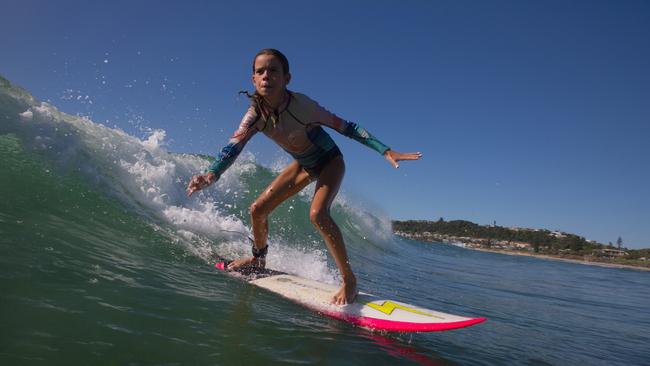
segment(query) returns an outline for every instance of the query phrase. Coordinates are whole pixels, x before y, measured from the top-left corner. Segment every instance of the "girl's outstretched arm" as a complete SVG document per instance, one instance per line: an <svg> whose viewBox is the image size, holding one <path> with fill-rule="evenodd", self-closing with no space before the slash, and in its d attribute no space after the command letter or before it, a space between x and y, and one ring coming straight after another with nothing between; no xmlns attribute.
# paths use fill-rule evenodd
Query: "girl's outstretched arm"
<svg viewBox="0 0 650 366"><path fill-rule="evenodd" d="M208 186L217 181L224 172L233 164L245 145L257 131L255 125L259 119L258 115L252 106L243 117L239 127L230 139L228 144L223 148L209 168L206 173L193 176L188 185L187 190L188 196Z"/></svg>
<svg viewBox="0 0 650 366"><path fill-rule="evenodd" d="M317 102L313 101L313 118L321 124L331 128L342 134L363 144L383 155L395 168L399 168L398 161L407 160L419 160L422 156L422 152L402 153L392 150L388 146L384 144L362 127L356 123L344 120L321 106Z"/></svg>

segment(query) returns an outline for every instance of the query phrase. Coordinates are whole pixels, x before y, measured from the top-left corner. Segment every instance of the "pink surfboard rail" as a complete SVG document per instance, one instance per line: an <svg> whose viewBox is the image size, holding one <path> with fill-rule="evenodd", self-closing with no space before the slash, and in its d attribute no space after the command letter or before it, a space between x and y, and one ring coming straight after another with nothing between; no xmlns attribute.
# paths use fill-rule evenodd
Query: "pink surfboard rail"
<svg viewBox="0 0 650 366"><path fill-rule="evenodd" d="M464 328L480 323L488 319L486 318L472 318L462 321L438 323L423 323L405 322L384 320L375 318L353 316L337 312L327 312L325 314L333 318L341 320L364 328L377 329L394 332L428 332L443 331Z"/></svg>

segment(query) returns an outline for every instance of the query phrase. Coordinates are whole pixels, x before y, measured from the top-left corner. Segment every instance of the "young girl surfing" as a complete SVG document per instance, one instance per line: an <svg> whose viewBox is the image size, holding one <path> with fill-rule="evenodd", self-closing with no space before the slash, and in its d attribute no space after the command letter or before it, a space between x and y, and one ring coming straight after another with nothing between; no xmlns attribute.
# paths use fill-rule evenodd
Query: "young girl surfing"
<svg viewBox="0 0 650 366"><path fill-rule="evenodd" d="M330 207L340 187L345 171L343 156L334 142L321 126L326 126L371 148L381 154L397 169L400 160L418 160L422 153L400 153L390 149L357 124L343 120L303 94L291 92L287 88L291 78L288 60L280 51L273 49L263 49L254 56L252 80L256 91L250 98L251 103L237 130L208 169L207 173L193 176L187 187L188 196L214 183L235 160L247 142L258 132L262 132L286 151L295 159L275 178L250 207L254 242L251 256L237 259L226 268L231 271L244 266L264 267L267 250L268 226L268 216L280 204L303 189L313 181L317 181L310 209L310 220L323 238L342 276L343 286L332 296L332 303L340 305L353 302L357 294L356 278L350 266L341 231L330 215Z"/></svg>

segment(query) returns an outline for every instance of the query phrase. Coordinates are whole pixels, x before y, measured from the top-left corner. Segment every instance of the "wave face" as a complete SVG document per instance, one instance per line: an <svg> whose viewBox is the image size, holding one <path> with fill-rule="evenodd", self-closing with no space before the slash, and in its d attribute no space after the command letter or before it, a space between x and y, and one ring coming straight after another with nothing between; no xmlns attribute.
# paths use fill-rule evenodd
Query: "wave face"
<svg viewBox="0 0 650 366"><path fill-rule="evenodd" d="M460 315L488 317L487 323L461 331L409 336L373 334L324 317L210 268L213 256L235 257L250 252L248 206L278 172L258 164L252 154L244 153L216 184L189 199L184 192L189 178L209 165L209 157L167 152L164 131L155 130L144 140L82 117L65 114L0 77L0 347L0 365L154 364L277 365L298 364L377 365L498 364L646 364L649 324L646 305L650 302L650 274L478 252L450 246L399 240L392 236L389 219L368 211L342 192L331 209L343 232L353 268L364 291ZM338 282L338 273L307 216L312 190L313 186L280 206L270 217L269 267L326 282Z"/></svg>
<svg viewBox="0 0 650 366"><path fill-rule="evenodd" d="M122 207L129 216L152 228L176 247L206 261L215 254L231 257L247 254L251 246L245 237L250 236L248 206L272 179L275 172L256 163L253 155L245 152L216 184L189 199L184 192L189 178L209 165L209 158L190 154L171 154L165 148L165 130L155 130L143 141L122 131L96 123L86 118L62 113L50 104L36 101L30 94L2 79L2 112L5 117L0 130L4 142L13 153L40 162L40 174L45 174L60 185L69 180L82 184L102 198L110 200ZM308 220L308 205L313 186L279 207L270 218L272 248L268 260L268 266L322 281L335 282L338 275L328 265L325 250L320 238ZM342 229L349 238L371 238L390 241L390 220L371 215L363 210L349 205L342 194L333 204L333 214L342 225ZM11 187L12 195L29 195L28 188ZM12 160L5 160L10 164L2 170L13 171ZM91 213L83 212L81 217L92 217ZM123 229L113 227L117 236ZM350 247L356 246L358 241L352 240ZM290 263L282 258L294 258Z"/></svg>

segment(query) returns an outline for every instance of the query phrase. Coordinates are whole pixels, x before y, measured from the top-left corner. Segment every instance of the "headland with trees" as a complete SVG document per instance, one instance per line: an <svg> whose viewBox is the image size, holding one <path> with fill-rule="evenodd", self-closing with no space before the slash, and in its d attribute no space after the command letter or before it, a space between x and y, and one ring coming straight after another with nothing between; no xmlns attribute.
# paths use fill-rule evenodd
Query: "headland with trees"
<svg viewBox="0 0 650 366"><path fill-rule="evenodd" d="M422 241L452 244L471 249L500 252L506 254L528 255L598 264L607 264L640 267L650 269L650 249L628 249L624 247L622 238L618 237L615 245L611 242L604 244L573 234L560 231L553 231L545 229L537 229L497 226L495 222L493 225L480 225L469 221L461 220L446 221L441 218L436 221L415 220L401 221L393 221L393 231L397 235L411 239Z"/></svg>

